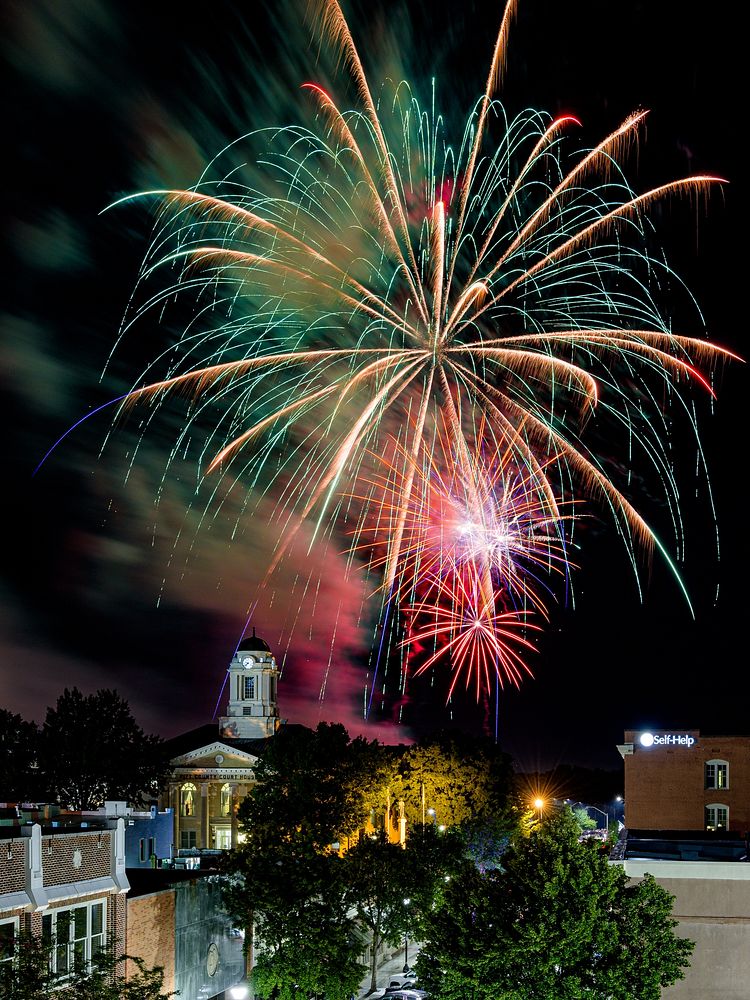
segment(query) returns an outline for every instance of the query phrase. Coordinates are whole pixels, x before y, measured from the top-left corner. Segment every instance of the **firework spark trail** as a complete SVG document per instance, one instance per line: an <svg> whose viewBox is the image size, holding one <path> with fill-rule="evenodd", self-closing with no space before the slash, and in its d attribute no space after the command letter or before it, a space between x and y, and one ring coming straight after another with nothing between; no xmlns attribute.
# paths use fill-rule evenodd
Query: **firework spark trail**
<svg viewBox="0 0 750 1000"><path fill-rule="evenodd" d="M687 381L712 394L710 383L696 365L733 355L703 339L675 334L655 301L656 275L673 277L666 265L648 250L648 208L662 198L704 193L720 179L703 175L674 180L639 194L631 189L620 166L648 112L638 110L569 168L565 128L578 119L527 112L509 121L496 98L517 0L506 3L483 95L468 118L457 150L448 142L446 118L420 107L407 84L383 84L379 95L372 89L339 0L318 0L318 26L331 53L342 60L360 106L344 108L318 84L304 84L317 114L316 127L291 126L258 132L267 147L257 161L257 183L247 185L231 164L219 180L207 175L190 191L144 191L139 197L159 201L157 227L121 334L193 294L201 305L183 340L151 366L124 404L158 403L179 389L196 400L183 435L215 406L229 415L207 434L205 475L242 461L262 495L275 496L279 524L285 526L268 574L275 572L302 524L311 519L310 547L322 533L351 534L351 552L360 554L383 596L383 622L399 620L393 602L404 610L408 647L430 635L438 647L427 663L449 654L456 679L466 663L478 689L493 673L517 681L524 671L510 644L528 649L526 603L545 613L536 572L559 569L568 580L568 529L574 518L569 483L610 510L637 571L637 548L667 550L582 438L587 421L604 414L623 427L662 480L676 510L676 487L659 431L617 377L620 369L642 380L643 396L662 419L648 378L660 378L676 394ZM458 501L477 544L436 552L429 518ZM506 537L506 571L499 573L491 540ZM421 627L432 600L434 625ZM155 379L155 364L170 366ZM524 594L524 610L512 606Z"/></svg>

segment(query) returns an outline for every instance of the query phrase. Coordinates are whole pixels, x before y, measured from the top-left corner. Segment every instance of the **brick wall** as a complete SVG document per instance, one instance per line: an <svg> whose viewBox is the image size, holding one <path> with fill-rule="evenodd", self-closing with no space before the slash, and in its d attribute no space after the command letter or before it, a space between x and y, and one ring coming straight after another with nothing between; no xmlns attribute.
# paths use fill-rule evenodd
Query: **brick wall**
<svg viewBox="0 0 750 1000"><path fill-rule="evenodd" d="M0 841L0 895L13 892L23 891L25 887L25 839L20 838Z"/></svg>
<svg viewBox="0 0 750 1000"><path fill-rule="evenodd" d="M51 886L65 884L86 879L111 876L110 843L112 834L109 830L95 833L79 834L58 834L42 837L42 857L45 884ZM75 863L78 857L79 861L78 867Z"/></svg>
<svg viewBox="0 0 750 1000"><path fill-rule="evenodd" d="M166 993L173 990L175 981L175 893L173 889L163 891L127 900L127 926L126 953L142 957L147 967L160 966L164 968L164 984ZM127 968L128 976L134 971L135 967L130 961Z"/></svg>
<svg viewBox="0 0 750 1000"><path fill-rule="evenodd" d="M627 731L624 742L634 744L634 753L624 757L625 785L625 825L632 829L699 830L704 829L704 809L707 804L720 803L729 807L729 829L741 833L750 830L750 737L702 736L695 730L696 744L692 747L673 746L644 748L638 745L639 732ZM710 760L723 760L729 763L729 787L725 789L705 789L704 764Z"/></svg>

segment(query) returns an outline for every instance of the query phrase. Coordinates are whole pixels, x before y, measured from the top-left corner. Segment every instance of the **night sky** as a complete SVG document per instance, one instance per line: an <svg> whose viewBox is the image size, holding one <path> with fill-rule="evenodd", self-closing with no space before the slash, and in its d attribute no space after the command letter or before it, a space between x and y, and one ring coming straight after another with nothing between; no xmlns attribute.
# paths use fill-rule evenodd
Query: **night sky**
<svg viewBox="0 0 750 1000"><path fill-rule="evenodd" d="M6 220L2 363L5 441L2 666L0 705L39 721L65 686L118 688L145 729L167 737L211 719L230 660L270 554L262 518L244 519L241 491L230 492L220 516L199 528L190 500L196 470L178 464L162 489L161 476L180 415L176 407L155 416L141 445L137 415L113 429L110 408L92 417L64 439L35 476L33 472L52 444L78 419L131 388L161 345L159 329L144 326L109 359L150 236L149 218L134 207L101 212L122 195L143 189L190 186L217 149L249 129L293 120L303 81L316 78L316 52L302 23L303 3L214 3L192 22L180 4L36 0L8 4L3 24L7 144L12 176L5 188ZM736 362L717 369L714 411L694 392L715 501L722 558L717 559L715 523L704 481L695 477L696 447L683 423L678 475L686 532L685 578L695 610L695 621L664 565L655 559L640 603L623 549L607 519L591 515L583 529L581 567L574 575L575 606L558 606L531 662L536 677L500 697L499 740L524 769L575 761L616 768L624 728L690 727L721 733L746 731L750 684L745 647L747 537L744 504L747 368ZM653 112L627 174L637 190L691 173L718 174L731 182L699 205L676 201L652 215L670 262L696 296L712 340L745 355L744 282L739 244L748 200L741 142L739 7L695 8L679 3L585 2L567 4L522 0L501 97L513 113L530 106L574 114L583 122L580 143L592 145L639 107ZM282 716L293 722L342 721L354 732L398 743L452 722L477 733L495 731L495 707L460 694L445 708L446 677L412 685L400 704L392 671L389 696L367 726L361 720L369 629L355 618L362 596L356 584L342 585L343 557L315 551L323 582L315 606L305 605L290 642L279 693ZM483 87L502 5L486 3L460 11L453 4L410 5L408 19L392 4L350 17L356 41L388 53L389 26L396 26L404 70L421 85L435 74L440 102L466 111ZM291 567L251 620L281 659L279 638L296 608ZM637 508L656 526L668 523L663 497L634 469ZM336 649L320 703L334 609L340 609ZM694 311L685 311L686 335L703 335Z"/></svg>

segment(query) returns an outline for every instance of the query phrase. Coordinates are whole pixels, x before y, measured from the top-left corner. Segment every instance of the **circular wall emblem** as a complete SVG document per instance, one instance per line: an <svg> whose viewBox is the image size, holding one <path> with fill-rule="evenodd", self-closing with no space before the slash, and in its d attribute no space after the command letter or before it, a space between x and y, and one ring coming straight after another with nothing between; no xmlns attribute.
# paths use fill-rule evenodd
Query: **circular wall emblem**
<svg viewBox="0 0 750 1000"><path fill-rule="evenodd" d="M219 764L223 763L224 759L224 755L220 753L217 753L215 757L215 761L218 765Z"/></svg>
<svg viewBox="0 0 750 1000"><path fill-rule="evenodd" d="M217 945L213 942L211 942L208 948L206 959L206 970L209 977L213 977L217 971L220 957Z"/></svg>
<svg viewBox="0 0 750 1000"><path fill-rule="evenodd" d="M640 742L642 746L647 747L651 747L654 742L654 738L653 734L646 732L648 733L643 733L640 737Z"/></svg>
<svg viewBox="0 0 750 1000"><path fill-rule="evenodd" d="M82 853L80 849L74 849L72 861L75 869L80 869L82 862Z"/></svg>

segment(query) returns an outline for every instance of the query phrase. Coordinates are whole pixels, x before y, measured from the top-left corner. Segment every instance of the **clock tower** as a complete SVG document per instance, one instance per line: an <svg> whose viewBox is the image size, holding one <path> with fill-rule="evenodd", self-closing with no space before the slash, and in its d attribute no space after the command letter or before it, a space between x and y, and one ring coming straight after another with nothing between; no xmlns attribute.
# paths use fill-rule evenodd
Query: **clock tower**
<svg viewBox="0 0 750 1000"><path fill-rule="evenodd" d="M219 719L220 735L226 739L246 739L262 738L274 735L279 724L277 693L278 667L268 645L264 640L256 636L254 627L253 634L242 639L230 663L228 670L228 683L229 693L226 714Z"/></svg>

